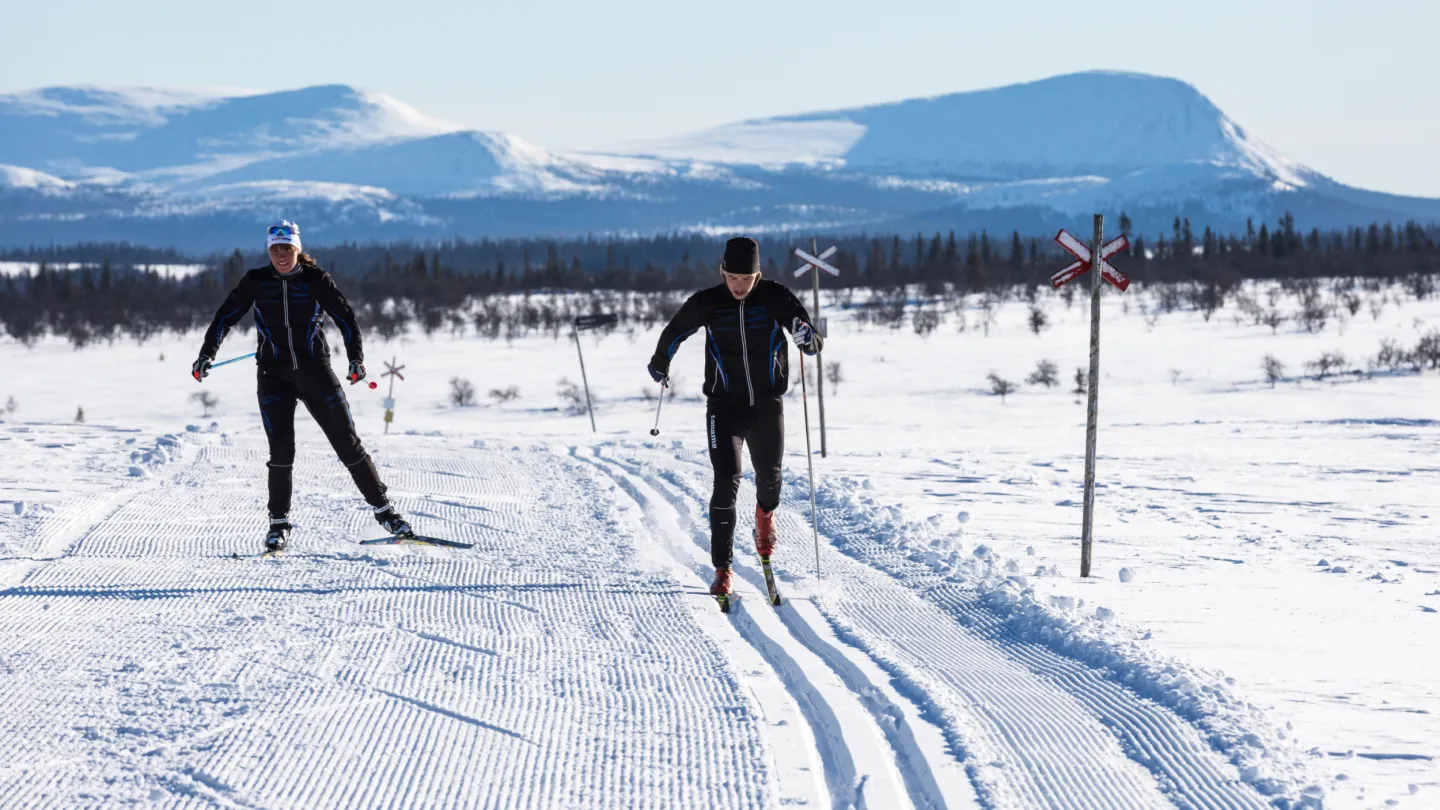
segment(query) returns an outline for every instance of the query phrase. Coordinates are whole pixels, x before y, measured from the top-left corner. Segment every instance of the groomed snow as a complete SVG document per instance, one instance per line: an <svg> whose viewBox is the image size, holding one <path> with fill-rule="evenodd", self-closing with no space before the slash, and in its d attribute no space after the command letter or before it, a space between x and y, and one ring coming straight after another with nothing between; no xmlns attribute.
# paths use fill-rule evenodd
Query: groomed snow
<svg viewBox="0 0 1440 810"><path fill-rule="evenodd" d="M422 529L478 544L474 551L357 546L376 532L344 473L303 414L293 555L278 561L225 559L255 549L263 522L263 441L245 364L216 370L206 387L219 398L212 429L189 400L195 337L73 351L63 343L0 344L0 399L16 397L15 419L0 426L0 639L0 690L18 697L0 729L0 795L63 804L82 796L153 804L736 807L819 806L1023 808L1264 807L1287 801L1331 808L1434 807L1440 794L1440 692L1435 679L1440 570L1430 519L1440 440L1434 375L1298 380L1303 363L1335 349L1360 362L1388 336L1408 344L1440 320L1440 302L1387 299L1315 334L1236 323L1233 306L1214 315L1147 312L1155 300L1139 285L1106 299L1095 577L1077 578L1084 409L1066 389L1086 356L1087 310L1043 293L1051 326L1034 336L1023 301L1000 304L990 321L972 298L962 333L953 315L929 338L859 323L835 310L827 361L843 368L838 391L826 391L829 457L817 460L822 580L814 579L799 395L788 400L788 456L778 564L789 605L764 606L744 518L737 547L742 610L722 619L705 596L707 491L698 342L683 346L674 366L683 397L666 404L657 440L643 367L654 333L584 338L600 433L558 409L556 379L580 380L572 342L541 337L493 343L466 336L370 344L372 374L392 355L407 365L393 433L380 435L383 389L350 388L351 408L400 504ZM445 402L450 378L489 388L520 387L518 402L456 409ZM1042 357L1059 365L1061 387L1025 386L1003 402L986 391L989 371L1020 382ZM1290 368L1273 390L1260 379L1260 358L1270 352ZM252 350L251 335L234 334L221 357Z"/></svg>

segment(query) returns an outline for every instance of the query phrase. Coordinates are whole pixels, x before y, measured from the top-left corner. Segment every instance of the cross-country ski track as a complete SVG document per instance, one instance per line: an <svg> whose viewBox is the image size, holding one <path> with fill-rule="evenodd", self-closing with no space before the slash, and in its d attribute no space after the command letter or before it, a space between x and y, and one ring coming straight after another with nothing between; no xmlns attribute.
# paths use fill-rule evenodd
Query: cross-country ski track
<svg viewBox="0 0 1440 810"><path fill-rule="evenodd" d="M1101 671L1013 633L972 589L926 573L868 536L865 520L832 500L821 505L821 581L815 581L805 478L788 476L776 562L785 604L770 607L749 540L753 495L743 486L737 541L737 608L724 617L707 594L709 469L701 456L654 444L549 445L405 435L382 444L375 457L398 506L425 532L476 545L470 550L357 544L381 535L345 473L320 444L300 448L291 550L278 560L253 558L262 530L265 446L257 436L187 436L152 476L61 504L33 521L20 549L0 560L0 793L5 807L108 807L847 808L1263 808L1271 805L1193 724Z"/></svg>

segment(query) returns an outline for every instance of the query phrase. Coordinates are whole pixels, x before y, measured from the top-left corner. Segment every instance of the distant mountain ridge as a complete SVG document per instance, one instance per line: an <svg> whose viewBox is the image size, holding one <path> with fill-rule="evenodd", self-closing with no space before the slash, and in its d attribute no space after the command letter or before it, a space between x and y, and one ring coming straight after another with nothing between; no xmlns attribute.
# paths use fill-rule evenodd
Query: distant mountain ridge
<svg viewBox="0 0 1440 810"><path fill-rule="evenodd" d="M335 84L269 94L232 90L49 88L0 96L0 246L110 239L195 249L227 248L252 239L256 225L282 215L301 220L315 241L502 237L691 231L899 231L984 228L1039 233L1093 211L1128 212L1144 233L1166 229L1176 215L1229 231L1294 210L1302 225L1328 227L1382 220L1440 221L1440 201L1348 188L1258 142L1194 87L1178 80L1127 73L1093 72L986 90L870 106L746 121L688 135L636 143L610 153L557 153L508 134L468 130L423 113L391 97Z"/></svg>

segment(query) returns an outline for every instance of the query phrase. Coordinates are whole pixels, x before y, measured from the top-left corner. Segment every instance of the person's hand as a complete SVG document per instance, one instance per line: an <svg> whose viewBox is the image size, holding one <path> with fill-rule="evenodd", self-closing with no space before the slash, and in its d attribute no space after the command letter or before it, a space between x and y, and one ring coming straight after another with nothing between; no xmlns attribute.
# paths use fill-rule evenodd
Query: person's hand
<svg viewBox="0 0 1440 810"><path fill-rule="evenodd" d="M823 340L811 325L796 317L792 322L791 332L793 341L801 351L808 355L813 356L819 352L823 344Z"/></svg>
<svg viewBox="0 0 1440 810"><path fill-rule="evenodd" d="M192 376L197 382L201 382L209 373L210 368L212 364L212 359L200 354L192 365Z"/></svg>
<svg viewBox="0 0 1440 810"><path fill-rule="evenodd" d="M352 385L362 380L366 377L366 370L362 360L350 361L349 370L346 377Z"/></svg>
<svg viewBox="0 0 1440 810"><path fill-rule="evenodd" d="M647 365L647 370L654 381L663 385L668 383L668 374L656 368L653 363Z"/></svg>

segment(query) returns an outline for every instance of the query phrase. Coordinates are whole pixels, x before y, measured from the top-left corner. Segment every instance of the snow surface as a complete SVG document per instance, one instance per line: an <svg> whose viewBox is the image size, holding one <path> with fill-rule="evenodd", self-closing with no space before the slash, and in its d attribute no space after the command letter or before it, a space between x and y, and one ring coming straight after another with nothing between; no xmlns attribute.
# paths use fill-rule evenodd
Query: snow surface
<svg viewBox="0 0 1440 810"><path fill-rule="evenodd" d="M199 274L211 269L209 265L201 264L154 264L152 265L140 265L135 268L142 272L150 271L173 278L184 278ZM31 262L22 262L0 261L0 277L11 276L32 276L38 269L40 264ZM80 270L87 266L80 263L65 263L58 265L51 265L52 270ZM98 271L98 267L91 265L90 269Z"/></svg>
<svg viewBox="0 0 1440 810"><path fill-rule="evenodd" d="M979 300L928 338L862 324L833 309L827 363L841 363L844 380L825 399L830 456L816 459L822 580L815 579L799 396L791 396L779 568L787 606L767 607L753 554L737 542L739 610L722 618L706 595L708 491L697 341L684 345L674 365L682 396L665 405L658 440L643 369L655 332L584 337L600 432L558 409L556 378L580 379L572 342L539 337L503 343L465 336L369 343L372 371L393 355L407 366L391 435L380 434L383 390L349 389L353 413L398 503L423 530L478 544L473 551L356 545L377 530L313 424L301 414L293 552L282 560L228 559L255 550L264 524L264 444L245 364L217 369L206 385L220 400L211 426L189 400L195 337L72 350L62 343L0 344L4 396L16 397L15 421L0 424L0 691L13 696L0 731L0 794L28 805L772 807L1229 807L1428 808L1440 805L1439 559L1431 521L1440 442L1435 375L1261 382L1259 358L1271 352L1291 368L1337 347L1355 359L1440 324L1440 302L1388 302L1317 335L1238 324L1232 312L1155 314L1141 284L1106 298L1095 577L1077 578L1084 410L1065 390L1026 386L1003 402L985 392L988 371L1019 380L1043 357L1057 362L1064 380L1086 361L1087 311L1045 293L1051 328L1031 335L1023 301L999 305L987 330ZM520 386L518 402L454 409L444 395L454 375L487 389ZM221 357L249 352L253 337L236 332Z"/></svg>

